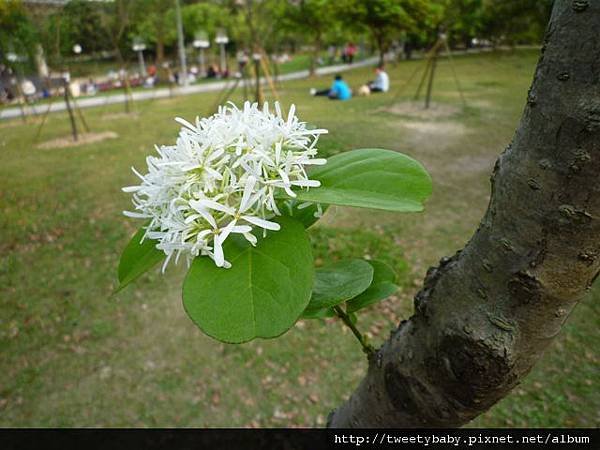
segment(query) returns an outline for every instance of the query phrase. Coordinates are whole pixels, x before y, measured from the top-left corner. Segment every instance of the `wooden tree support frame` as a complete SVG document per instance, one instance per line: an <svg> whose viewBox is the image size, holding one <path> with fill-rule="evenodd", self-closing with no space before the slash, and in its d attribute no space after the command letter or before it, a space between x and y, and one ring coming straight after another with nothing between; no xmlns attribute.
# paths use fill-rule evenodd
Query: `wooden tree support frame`
<svg viewBox="0 0 600 450"><path fill-rule="evenodd" d="M446 51L457 90L460 96L463 106L466 106L466 101L458 77L451 51L445 36L441 35L433 46L426 54L424 59L425 65L418 65L405 82L396 93L393 98L392 103L395 103L399 97L403 94L408 86L421 71L425 69L421 77L413 98L415 101L419 100L424 86L427 85L424 103L424 108L428 109L431 103L435 73L437 66L437 62L439 54L442 49Z"/></svg>
<svg viewBox="0 0 600 450"><path fill-rule="evenodd" d="M78 105L70 90L70 86L65 77L62 78L64 91L63 96L66 107L68 113L71 126L71 132L74 141L78 141L79 134L73 109L75 111L86 133L90 131L89 127L81 109ZM34 143L37 142L41 134L43 128L46 122L53 103L53 97L51 96L47 107L42 117L42 120L38 128L34 139ZM49 82L47 79L47 84L49 87Z"/></svg>
<svg viewBox="0 0 600 450"><path fill-rule="evenodd" d="M270 64L265 52L261 49L260 53L260 58L253 59L254 69L253 74L255 82L254 87L255 94L254 101L262 105L264 99L262 84L265 79L272 96L278 101L280 101L280 97L276 87L276 84L271 74ZM206 115L214 114L220 105L227 102L233 93L238 87L240 83L243 83L244 95L244 101L249 100L250 82L248 71L248 63L241 72L241 77L237 77L232 83L227 83L221 91Z"/></svg>

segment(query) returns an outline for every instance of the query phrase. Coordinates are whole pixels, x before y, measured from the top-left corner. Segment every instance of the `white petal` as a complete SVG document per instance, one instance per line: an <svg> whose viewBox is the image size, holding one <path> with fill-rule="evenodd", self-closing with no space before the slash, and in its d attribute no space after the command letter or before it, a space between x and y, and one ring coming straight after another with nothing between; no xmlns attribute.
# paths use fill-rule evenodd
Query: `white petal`
<svg viewBox="0 0 600 450"><path fill-rule="evenodd" d="M321 185L320 181L316 180L298 180L296 181L292 181L291 184L296 186L307 187L318 187Z"/></svg>
<svg viewBox="0 0 600 450"><path fill-rule="evenodd" d="M197 201L190 201L190 206L202 216L213 228L217 228L217 225L215 220L210 213L203 208L197 205L196 206Z"/></svg>
<svg viewBox="0 0 600 450"><path fill-rule="evenodd" d="M228 223L216 237L215 235L215 241L217 241L218 240L220 244L223 244L226 239L233 230L235 228L236 220L232 220L229 224Z"/></svg>
<svg viewBox="0 0 600 450"><path fill-rule="evenodd" d="M223 250L221 245L217 238L215 236L214 243L214 258L215 264L219 267L223 267L224 263L225 263Z"/></svg>
<svg viewBox="0 0 600 450"><path fill-rule="evenodd" d="M307 161L303 162L303 164L308 165L324 165L327 163L327 159L323 158L312 158Z"/></svg>
<svg viewBox="0 0 600 450"><path fill-rule="evenodd" d="M182 118L178 117L176 117L175 120L177 122L185 127L186 127L195 132L199 131L197 129L197 128L186 120Z"/></svg>
<svg viewBox="0 0 600 450"><path fill-rule="evenodd" d="M201 199L196 202L197 205L201 207L208 208L219 211L224 212L227 214L234 215L236 210L226 205L221 204L215 201L207 199Z"/></svg>
<svg viewBox="0 0 600 450"><path fill-rule="evenodd" d="M128 217L135 218L151 218L152 216L148 214L133 212L127 211L123 211L123 214Z"/></svg>
<svg viewBox="0 0 600 450"><path fill-rule="evenodd" d="M139 191L142 187L143 186L128 186L122 188L122 191L128 193L135 192Z"/></svg>
<svg viewBox="0 0 600 450"><path fill-rule="evenodd" d="M249 201L256 183L256 178L253 176L249 176L246 181L244 189L242 198L240 203L239 212L242 213L252 206Z"/></svg>
<svg viewBox="0 0 600 450"><path fill-rule="evenodd" d="M253 234L249 233L244 233L243 235L246 240L252 244L250 245L256 246L257 242L257 239Z"/></svg>
<svg viewBox="0 0 600 450"><path fill-rule="evenodd" d="M233 227L232 231L230 232L235 233L239 233L244 234L249 233L252 229L253 228L247 225L239 225L241 226L237 226Z"/></svg>
<svg viewBox="0 0 600 450"><path fill-rule="evenodd" d="M272 222L253 216L242 216L241 218L248 222L263 228L265 229L277 231L281 228L279 224L274 222Z"/></svg>

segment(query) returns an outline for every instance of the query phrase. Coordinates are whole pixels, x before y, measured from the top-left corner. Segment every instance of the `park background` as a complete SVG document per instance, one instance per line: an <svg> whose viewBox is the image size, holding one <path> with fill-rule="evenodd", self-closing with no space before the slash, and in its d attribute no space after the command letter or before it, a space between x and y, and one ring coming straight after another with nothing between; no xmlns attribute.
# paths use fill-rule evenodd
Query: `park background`
<svg viewBox="0 0 600 450"><path fill-rule="evenodd" d="M335 321L301 321L278 340L259 340L237 346L218 343L203 335L183 313L180 290L184 267L170 268L164 276L154 270L114 297L119 254L138 224L122 215L131 199L119 189L132 183L131 165L141 169L154 144L172 144L178 131L175 115L189 119L209 114L235 80L239 52L265 54L273 76L306 70L315 74L296 80L265 83L260 94L269 101L279 98L285 108L295 103L300 119L329 130L318 148L326 156L355 148L378 147L401 151L421 161L432 175L435 190L423 214L402 215L333 207L312 233L316 260L367 257L386 261L402 275L401 291L362 315L359 324L379 344L397 323L411 314L413 296L420 289L426 269L462 247L476 227L489 199L489 175L497 156L511 140L526 98L552 2L542 1L447 0L309 1L180 1L183 44L190 67L196 63L199 49L192 44L198 36L208 36L207 62L221 65L220 47L213 42L218 33L225 33L228 78L193 81L195 85L224 82L218 90L184 95L186 86L172 75L182 70L178 46L176 4L173 0L87 1L0 1L0 64L8 92L0 111L19 110L16 118L0 121L0 426L324 426L328 412L349 395L366 370L366 362L351 334ZM564 330L526 380L505 399L471 424L477 426L599 426L600 400L598 393L598 292L596 288L574 311ZM81 104L88 97L121 95L123 101L75 110L85 118L87 133L77 113L78 141L74 142L67 112L45 114L48 105L64 102L60 84L28 98L16 88L26 79L40 78L40 47L49 72L46 78L69 76L70 83L109 79L110 90L71 97ZM390 92L335 102L309 96L309 88L329 86L332 76L317 73L330 65L355 89L373 77L373 65L385 58L392 85ZM429 51L439 39L444 32L453 55L439 54L429 109L413 98ZM141 73L139 54L133 47L143 41L144 65L158 67L155 87L134 86ZM131 92L168 88L172 96L137 102ZM237 104L257 93L240 85L229 98ZM350 41L359 49L351 65L341 55Z"/></svg>

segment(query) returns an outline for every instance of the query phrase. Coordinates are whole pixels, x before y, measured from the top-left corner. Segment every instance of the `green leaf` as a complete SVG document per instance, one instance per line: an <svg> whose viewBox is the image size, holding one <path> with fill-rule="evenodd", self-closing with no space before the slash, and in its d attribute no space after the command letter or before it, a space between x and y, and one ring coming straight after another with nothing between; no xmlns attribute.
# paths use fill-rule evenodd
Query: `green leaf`
<svg viewBox="0 0 600 450"><path fill-rule="evenodd" d="M183 302L186 312L198 327L209 336L221 341L231 343L242 343L258 337L269 338L281 335L294 324L309 302L314 279L312 248L307 234L301 222L282 215L277 221L281 224L281 231L271 232L254 247L236 236L230 236L224 246L225 257L233 264L230 269L218 268L209 257L196 257L185 279L183 287Z"/></svg>
<svg viewBox="0 0 600 450"><path fill-rule="evenodd" d="M387 298L398 290L398 286L389 282L383 282L372 286L362 294L347 302L347 312L354 312L367 307L371 305Z"/></svg>
<svg viewBox="0 0 600 450"><path fill-rule="evenodd" d="M140 242L145 233L145 228L140 228L127 245L124 250L121 256L118 268L118 274L119 286L115 292L119 291L150 269L163 259L165 258L165 253L155 248L156 241L149 239L145 239L141 244Z"/></svg>
<svg viewBox="0 0 600 450"><path fill-rule="evenodd" d="M432 187L430 175L419 162L399 152L381 149L359 149L336 155L328 159L327 165L317 167L309 173L309 178L321 181L321 187L307 190L296 190L298 200L318 203L379 209L401 212L417 212L423 210L423 203L431 194Z"/></svg>
<svg viewBox="0 0 600 450"><path fill-rule="evenodd" d="M374 270L373 280L369 288L354 298L347 302L347 312L350 313L357 311L389 297L392 294L397 291L398 287L394 282L397 274L386 264L379 261L369 261Z"/></svg>
<svg viewBox="0 0 600 450"><path fill-rule="evenodd" d="M304 314L311 315L322 309L326 309L348 300L358 295L367 289L371 283L373 278L373 267L364 260L355 259L341 261L326 267L320 268L315 271L315 281L313 289L313 293L308 306Z"/></svg>
<svg viewBox="0 0 600 450"><path fill-rule="evenodd" d="M311 310L308 309L303 312L301 316L302 319L322 319L332 317L334 317L336 314L333 308L324 308Z"/></svg>
<svg viewBox="0 0 600 450"><path fill-rule="evenodd" d="M282 213L294 218L302 223L307 229L319 220L317 204L312 204L303 208L298 208L299 205L306 202L301 202L295 199L286 198L286 200L279 206ZM327 205L322 205L321 209L323 215L329 206Z"/></svg>
<svg viewBox="0 0 600 450"><path fill-rule="evenodd" d="M373 285L386 281L394 283L397 276L394 270L387 264L381 261L377 260L369 260L368 263L373 267L374 271L372 286Z"/></svg>

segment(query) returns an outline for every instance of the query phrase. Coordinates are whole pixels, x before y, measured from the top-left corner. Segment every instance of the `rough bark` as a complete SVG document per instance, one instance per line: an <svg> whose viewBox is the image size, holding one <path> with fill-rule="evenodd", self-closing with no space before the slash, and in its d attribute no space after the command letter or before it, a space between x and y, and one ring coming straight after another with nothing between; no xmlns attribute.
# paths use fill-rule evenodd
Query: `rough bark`
<svg viewBox="0 0 600 450"><path fill-rule="evenodd" d="M512 142L498 159L491 178L492 194L488 208L476 232L464 249L428 271L423 288L415 297L415 314L407 321L403 321L370 361L368 373L349 400L331 414L331 427L450 427L461 426L488 409L507 394L531 369L560 330L568 315L590 287L600 270L600 36L600 0L556 0L543 48L521 121Z"/></svg>

